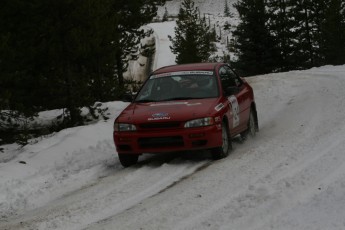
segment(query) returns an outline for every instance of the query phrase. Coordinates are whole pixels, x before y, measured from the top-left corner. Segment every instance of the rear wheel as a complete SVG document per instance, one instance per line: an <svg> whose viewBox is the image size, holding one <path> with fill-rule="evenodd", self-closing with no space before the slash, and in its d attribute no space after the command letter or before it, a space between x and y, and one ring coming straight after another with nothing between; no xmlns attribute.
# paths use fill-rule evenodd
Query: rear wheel
<svg viewBox="0 0 345 230"><path fill-rule="evenodd" d="M128 167L137 163L138 161L138 159L139 155L135 155L123 154L118 154L121 165L125 167Z"/></svg>
<svg viewBox="0 0 345 230"><path fill-rule="evenodd" d="M230 138L229 131L225 122L223 122L222 125L222 146L212 149L212 155L213 159L217 160L218 159L224 158L228 156L230 151L232 148L232 144Z"/></svg>

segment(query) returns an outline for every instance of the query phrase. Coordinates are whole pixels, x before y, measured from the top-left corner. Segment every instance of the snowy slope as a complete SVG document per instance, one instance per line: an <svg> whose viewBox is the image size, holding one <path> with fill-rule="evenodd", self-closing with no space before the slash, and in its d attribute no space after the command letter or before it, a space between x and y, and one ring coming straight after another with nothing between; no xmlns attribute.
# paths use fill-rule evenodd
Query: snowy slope
<svg viewBox="0 0 345 230"><path fill-rule="evenodd" d="M228 54L226 46L227 40L231 40L231 34L229 30L224 30L224 25L227 23L234 27L238 22L237 13L233 5L237 0L227 0L229 9L233 16L234 17L224 17L224 11L225 1L219 0L212 0L208 1L204 0L195 0L195 5L200 11L200 16L206 18L207 24L211 29L215 28L217 35L221 38L220 41L215 43L217 50L213 55L214 58L215 56L222 57ZM171 53L170 49L171 43L167 35L174 36L174 28L176 24L175 20L170 22L160 23L151 23L143 27L145 29L150 28L154 30L155 43L156 47L156 51L152 68L154 70L167 65L175 64L175 55ZM129 69L124 73L124 77L131 80L142 81L146 80L147 76L146 66L147 62L147 58L140 55L139 56L138 60L129 61ZM166 8L169 16L176 17L180 9L182 0L173 0L171 1L166 1L165 6L159 6L157 14L159 21L162 18ZM146 43L151 44L151 37L142 40L141 43L144 44ZM232 53L230 58L234 58Z"/></svg>
<svg viewBox="0 0 345 230"><path fill-rule="evenodd" d="M196 7L198 7L202 15L204 13L215 15L213 16L223 16L224 12L225 0L194 0L195 6ZM170 1L166 1L165 5L164 6L159 8L158 13L161 19L163 15L166 7L169 14L170 15L177 15L179 11L181 4L182 0L174 0ZM237 2L237 0L227 0L230 12L235 13L236 10L232 7L233 4Z"/></svg>
<svg viewBox="0 0 345 230"><path fill-rule="evenodd" d="M344 152L345 146L345 66L327 66L308 70L258 76L248 79L254 89L258 111L260 131L256 137L243 143L234 139L234 150L227 158L213 162L207 152L157 155L143 155L137 165L125 169L120 166L112 140L112 119L91 125L64 130L44 138L22 148L12 145L1 146L5 150L0 155L0 229L203 229L294 229L298 230L317 229L339 230L345 228L345 156ZM120 102L107 103L114 119L127 104ZM171 53L162 52L158 59L166 63L170 62ZM170 28L170 22L163 28Z"/></svg>
<svg viewBox="0 0 345 230"><path fill-rule="evenodd" d="M156 50L154 60L153 71L164 66L175 64L175 55L171 53L170 46L172 46L171 42L168 38L169 35L173 37L174 37L174 29L176 25L176 21L169 21L171 22L159 23L152 23L148 25L148 26L154 30L155 38L155 44Z"/></svg>

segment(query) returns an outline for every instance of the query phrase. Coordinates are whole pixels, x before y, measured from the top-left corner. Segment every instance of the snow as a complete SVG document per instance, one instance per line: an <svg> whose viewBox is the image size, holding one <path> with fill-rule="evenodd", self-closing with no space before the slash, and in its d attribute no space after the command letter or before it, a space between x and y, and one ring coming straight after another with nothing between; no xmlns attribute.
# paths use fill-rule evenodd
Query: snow
<svg viewBox="0 0 345 230"><path fill-rule="evenodd" d="M194 0L195 6L196 7L200 10L201 14L206 13L206 14L210 14L216 16L223 16L224 12L225 0ZM165 5L163 7L159 7L158 11L158 15L161 19L162 18L165 11L165 7L167 7L168 13L170 15L177 16L182 2L184 1L180 0L173 0L171 1L166 1ZM228 2L229 9L231 13L236 13L236 11L232 6L233 4L237 2L237 0L227 0Z"/></svg>
<svg viewBox="0 0 345 230"><path fill-rule="evenodd" d="M169 21L171 22L159 23L152 23L147 26L151 27L155 32L156 42L155 41L156 47L156 52L155 54L153 70L155 70L164 66L176 64L175 60L175 56L170 50L170 46L172 46L171 42L168 38L168 36L174 37L174 29L176 25L176 21Z"/></svg>
<svg viewBox="0 0 345 230"><path fill-rule="evenodd" d="M234 151L225 159L213 161L207 152L191 152L178 154L146 155L141 156L137 165L123 169L118 160L112 138L113 120L127 104L122 102L107 102L112 119L61 131L36 140L21 148L15 144L0 146L4 149L0 156L0 229L14 230L23 229L217 229L262 229L297 230L321 229L336 230L345 229L345 140L345 65L339 66L327 66L306 70L256 76L247 79L254 89L258 112L260 131L256 136L241 143L238 139L233 140ZM174 58L167 48L166 35L173 30L173 21L162 24L153 24L159 44L155 68L174 63ZM49 119L56 115L56 111L41 114L41 119Z"/></svg>

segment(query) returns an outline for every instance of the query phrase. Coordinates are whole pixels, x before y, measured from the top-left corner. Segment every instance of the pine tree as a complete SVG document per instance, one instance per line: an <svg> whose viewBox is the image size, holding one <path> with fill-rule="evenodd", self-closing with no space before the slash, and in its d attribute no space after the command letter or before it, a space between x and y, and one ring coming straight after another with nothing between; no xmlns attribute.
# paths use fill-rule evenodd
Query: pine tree
<svg viewBox="0 0 345 230"><path fill-rule="evenodd" d="M140 40L146 36L153 32L151 31L145 31L142 29L140 27L150 22L157 14L157 6L163 4L166 0L116 0L115 7L115 11L117 16L119 20L117 25L116 30L118 37L116 41L114 41L116 49L116 72L118 80L120 87L124 89L124 82L123 73L127 70L128 66L128 60L132 60L138 58Z"/></svg>
<svg viewBox="0 0 345 230"><path fill-rule="evenodd" d="M294 69L297 63L295 63L295 59L293 56L294 47L297 41L295 39L293 31L293 25L290 12L291 4L289 0L267 0L267 4L269 19L268 23L270 32L272 34L279 53L277 57L277 63L278 71L285 71L289 70Z"/></svg>
<svg viewBox="0 0 345 230"><path fill-rule="evenodd" d="M342 1L341 6L341 10L342 20L342 24L344 28L345 26L345 1ZM345 44L344 44L340 47L343 49L345 49Z"/></svg>
<svg viewBox="0 0 345 230"><path fill-rule="evenodd" d="M325 20L323 21L321 30L322 32L322 51L325 57L325 64L330 64L337 65L345 63L345 19L344 14L341 13L345 11L345 8L342 8L342 0L328 0L325 15ZM345 7L345 3L343 6Z"/></svg>
<svg viewBox="0 0 345 230"><path fill-rule="evenodd" d="M225 0L224 9L224 16L229 17L231 17L230 8L229 10L228 2L229 1Z"/></svg>
<svg viewBox="0 0 345 230"><path fill-rule="evenodd" d="M168 18L169 14L167 9L165 6L165 10L162 18L163 23L165 21L168 21Z"/></svg>
<svg viewBox="0 0 345 230"><path fill-rule="evenodd" d="M272 72L277 69L277 65L276 61L278 53L277 52L276 45L267 25L268 17L265 7L264 0L239 0L234 6L239 14L240 22L233 33L234 38L231 49L234 49L238 59L233 62L234 67L247 76Z"/></svg>
<svg viewBox="0 0 345 230"><path fill-rule="evenodd" d="M270 14L269 26L279 49L281 60L280 70L300 69L309 68L313 66L318 66L326 64L341 63L342 55L344 52L344 39L344 27L341 7L342 1L338 0L268 0L268 7Z"/></svg>
<svg viewBox="0 0 345 230"><path fill-rule="evenodd" d="M157 10L157 4L164 0L130 0L125 1L111 0L63 0L57 1L49 0L45 1L37 0L28 1L24 0L4 0L0 9L0 94L1 98L0 109L8 109L29 116L46 109L66 108L66 125L71 126L81 124L82 122L79 108L83 106L92 106L95 101L113 100L122 89L119 85L121 77L126 65L125 61L128 55L133 53L137 54L136 47L145 32L137 29L142 25L151 20ZM115 78L116 74L120 75L119 79ZM120 60L120 65L116 61ZM130 36L134 34L134 38Z"/></svg>
<svg viewBox="0 0 345 230"><path fill-rule="evenodd" d="M0 111L7 110L18 111L13 114L23 114L27 116L31 116L35 114L38 109L34 106L29 107L25 104L38 100L33 97L31 92L36 89L37 81L31 81L30 76L30 71L35 63L29 58L35 56L36 56L37 50L30 44L34 43L34 39L29 34L34 33L38 30L32 27L31 23L38 23L32 10L35 4L35 0L30 4L23 0L5 0L1 2L0 13ZM5 119L7 113L1 115L1 117Z"/></svg>
<svg viewBox="0 0 345 230"><path fill-rule="evenodd" d="M36 68L32 75L38 77L38 81L41 85L37 92L37 97L41 96L40 104L49 109L56 108L66 108L67 113L66 122L68 126L78 125L83 123L79 108L83 106L90 106L97 100L109 98L110 93L105 93L111 90L115 91L117 86L113 79L114 72L113 65L114 67L115 48L112 42L116 37L115 34L114 23L117 21L116 16L112 11L113 0L108 0L100 2L95 0L62 0L41 3L36 10L44 17L44 25L40 27L40 32L39 55L36 61ZM48 95L43 98L42 95Z"/></svg>
<svg viewBox="0 0 345 230"><path fill-rule="evenodd" d="M194 2L190 0L184 0L178 14L178 19L176 22L177 25L175 29L175 38L169 37L169 38L172 43L171 49L173 53L177 55L176 58L176 63L180 64L185 63L190 63L207 61L214 49L213 43L211 42L212 38L212 34L209 28L206 23L205 19L198 17L199 13L198 9L194 6Z"/></svg>
<svg viewBox="0 0 345 230"><path fill-rule="evenodd" d="M324 18L325 0L291 0L291 16L293 19L294 36L297 42L294 45L294 53L293 55L297 63L299 63L297 67L301 69L308 68L321 65L324 61L323 55L320 51L321 41L322 38L321 31L322 18Z"/></svg>

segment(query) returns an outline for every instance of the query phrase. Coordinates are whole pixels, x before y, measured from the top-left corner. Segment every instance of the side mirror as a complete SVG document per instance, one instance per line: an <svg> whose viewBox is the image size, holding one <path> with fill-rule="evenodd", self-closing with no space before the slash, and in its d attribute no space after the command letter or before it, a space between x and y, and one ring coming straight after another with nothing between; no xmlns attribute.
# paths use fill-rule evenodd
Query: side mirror
<svg viewBox="0 0 345 230"><path fill-rule="evenodd" d="M132 94L129 92L125 93L122 97L122 101L127 102L132 102L134 98Z"/></svg>
<svg viewBox="0 0 345 230"><path fill-rule="evenodd" d="M225 89L225 94L228 95L234 95L238 93L239 93L240 89L238 87L234 86L230 86Z"/></svg>

